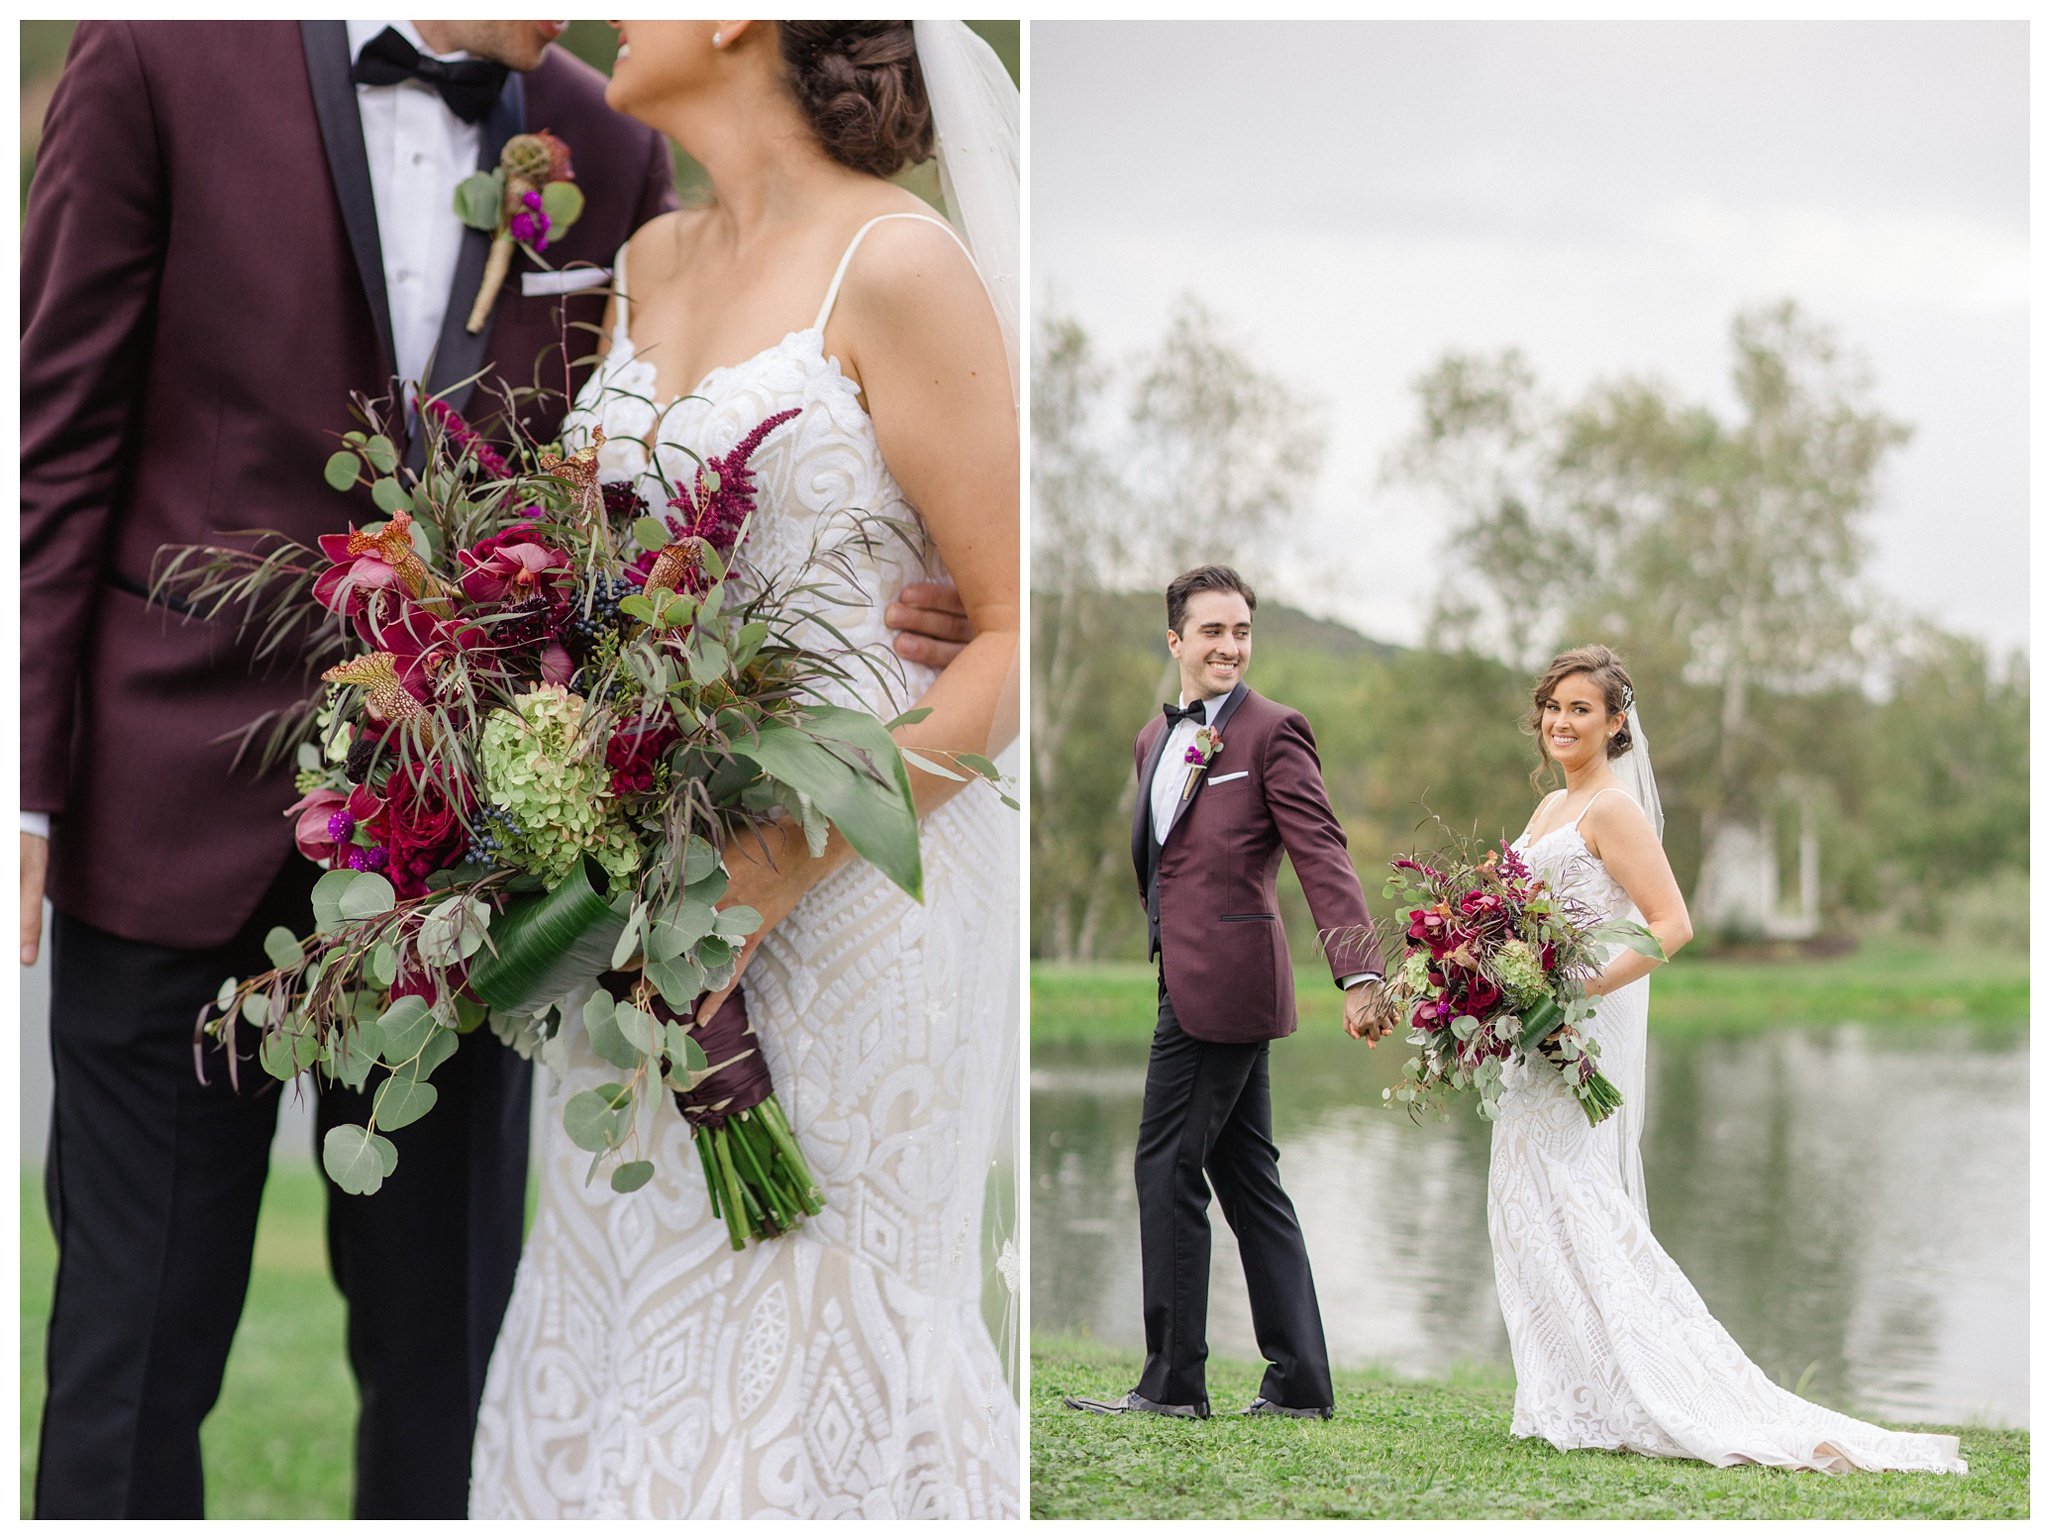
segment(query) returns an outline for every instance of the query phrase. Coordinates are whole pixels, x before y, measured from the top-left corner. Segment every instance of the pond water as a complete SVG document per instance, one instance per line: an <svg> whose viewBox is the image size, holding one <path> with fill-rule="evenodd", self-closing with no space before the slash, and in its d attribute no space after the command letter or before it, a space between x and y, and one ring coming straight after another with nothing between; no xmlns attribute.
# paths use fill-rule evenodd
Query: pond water
<svg viewBox="0 0 2050 1540"><path fill-rule="evenodd" d="M2028 1424L2026 1028L1921 1025L1782 1029L1740 1036L1652 1038L1643 1151L1653 1228L1723 1324L1773 1380L1852 1414L1915 1421ZM1334 1364L1437 1377L1461 1365L1508 1364L1507 1339L1497 1305L1484 1217L1489 1130L1466 1105L1421 1127L1379 1103L1407 1053L1395 1042L1370 1053L1348 1039L1305 1031L1273 1047L1272 1076L1282 1175L1304 1224ZM1031 1309L1036 1334L1084 1332L1112 1345L1140 1349L1139 1262L1131 1164L1144 1078L1144 1049L1035 1050L1031 1088ZM1236 1248L1215 1206L1209 1342L1214 1355L1258 1362Z"/></svg>

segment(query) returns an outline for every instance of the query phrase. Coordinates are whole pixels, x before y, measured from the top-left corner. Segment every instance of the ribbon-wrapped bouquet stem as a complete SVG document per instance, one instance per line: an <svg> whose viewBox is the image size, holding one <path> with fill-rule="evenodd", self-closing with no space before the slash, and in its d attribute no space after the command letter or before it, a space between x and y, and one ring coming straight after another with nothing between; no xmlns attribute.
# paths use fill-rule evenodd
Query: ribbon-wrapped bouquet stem
<svg viewBox="0 0 2050 1540"><path fill-rule="evenodd" d="M374 1193L399 1162L392 1135L434 1108L433 1074L464 1033L486 1028L530 1056L558 1034L578 1031L618 1076L567 1101L565 1132L624 1193L651 1179L650 1131L672 1097L693 1126L710 1193L736 1248L799 1224L822 1201L736 992L711 1022L698 1021L699 1002L730 984L759 914L725 898L723 851L773 820L794 820L815 855L833 830L914 898L921 892L918 830L905 758L887 721L826 699L872 660L804 645L793 634L807 617L848 598L828 551L782 588L745 566L754 487L748 461L792 412L769 417L652 511L635 491L597 480L598 442L571 454L486 444L456 413L430 401L419 418L430 445L423 472L406 476L390 437L351 432L326 467L338 492L365 483L384 520L321 537L318 552L270 533L248 544L167 551L157 581L202 616L238 611L266 655L304 653L328 687L269 725L267 755L297 754L299 800L289 809L301 853L329 869L313 887L313 933L271 932L267 973L224 983L198 1030L236 1042L281 1081L307 1071L373 1094L371 1116L326 1135L324 1168L347 1192ZM969 774L994 775L985 760L959 755Z"/></svg>

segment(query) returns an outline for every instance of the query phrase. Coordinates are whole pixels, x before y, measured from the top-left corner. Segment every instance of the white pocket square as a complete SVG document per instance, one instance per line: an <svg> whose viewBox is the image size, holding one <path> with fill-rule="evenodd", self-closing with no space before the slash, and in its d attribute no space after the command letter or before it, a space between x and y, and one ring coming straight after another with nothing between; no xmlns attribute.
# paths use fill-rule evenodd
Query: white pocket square
<svg viewBox="0 0 2050 1540"><path fill-rule="evenodd" d="M1210 784L1216 785L1246 777L1250 771L1241 771L1210 777Z"/></svg>
<svg viewBox="0 0 2050 1540"><path fill-rule="evenodd" d="M576 292L609 284L612 276L609 269L581 267L559 271L538 271L526 272L521 275L521 292L523 296L550 296Z"/></svg>

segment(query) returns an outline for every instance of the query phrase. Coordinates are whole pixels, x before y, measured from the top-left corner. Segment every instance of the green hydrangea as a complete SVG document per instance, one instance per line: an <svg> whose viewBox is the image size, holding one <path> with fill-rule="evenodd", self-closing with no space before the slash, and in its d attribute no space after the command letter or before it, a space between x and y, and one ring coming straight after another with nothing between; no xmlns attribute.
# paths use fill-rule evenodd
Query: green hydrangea
<svg viewBox="0 0 2050 1540"><path fill-rule="evenodd" d="M583 722L586 702L559 686L542 686L515 699L516 711L493 710L486 719L478 758L486 800L502 808L518 831L504 849L505 860L554 884L568 876L585 854L595 859L618 886L638 869L642 853L610 790L610 773L603 759L604 736L588 732Z"/></svg>
<svg viewBox="0 0 2050 1540"><path fill-rule="evenodd" d="M1405 958L1398 976L1398 984L1404 997L1414 999L1422 997L1429 986L1428 965L1429 955L1421 951L1410 951Z"/></svg>
<svg viewBox="0 0 2050 1540"><path fill-rule="evenodd" d="M1506 942L1496 954L1494 961L1497 979L1502 989L1520 1006L1531 1004L1548 992L1545 975L1538 956L1527 943L1519 939Z"/></svg>

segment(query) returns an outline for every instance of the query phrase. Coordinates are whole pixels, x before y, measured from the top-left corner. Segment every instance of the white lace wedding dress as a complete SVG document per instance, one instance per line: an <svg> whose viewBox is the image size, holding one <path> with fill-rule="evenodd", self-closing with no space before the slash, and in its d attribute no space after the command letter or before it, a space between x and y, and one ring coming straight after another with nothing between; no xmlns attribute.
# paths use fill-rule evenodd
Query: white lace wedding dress
<svg viewBox="0 0 2050 1540"><path fill-rule="evenodd" d="M662 1102L653 1181L625 1197L584 1179L590 1158L562 1135L560 1108L569 1095L617 1076L579 1041L561 1080L541 1074L547 1099L539 1207L488 1376L473 1460L473 1516L998 1518L1018 1515L1018 1411L980 1310L984 1190L1015 1074L1016 825L986 788L968 786L922 822L925 904L916 905L865 862L847 866L818 886L764 942L745 977L747 1005L787 1114L824 1193L825 1211L788 1236L735 1253L711 1207L684 1120ZM675 484L694 466L679 446L718 455L773 413L801 409L753 455L759 499L746 554L764 574L788 576L853 511L910 518L852 383L822 348L838 274L814 325L702 381L694 394L656 409L654 362L636 354L622 300L611 351L581 396L565 432L584 438L602 423L604 479L638 478L652 508L665 502L640 439ZM865 598L830 614L851 643L891 659L882 606L908 581L939 573L931 559L891 539L859 554ZM887 715L916 699L935 675L904 665L902 685L865 702ZM839 647L822 629L806 641Z"/></svg>
<svg viewBox="0 0 2050 1540"><path fill-rule="evenodd" d="M1964 1472L1955 1437L1888 1431L1809 1403L1770 1381L1740 1350L1650 1231L1633 1138L1623 1111L1590 1129L1580 1105L1552 1072L1511 1069L1493 1130L1487 1213L1499 1299L1508 1330L1516 1382L1511 1434L1543 1438L1559 1449L1600 1448L1728 1465L1749 1462L1795 1469ZM1554 888L1600 915L1640 919L1623 890L1585 843L1577 820L1517 849ZM1588 1030L1600 1045L1602 1071L1642 1108L1649 988L1647 978L1602 997Z"/></svg>

